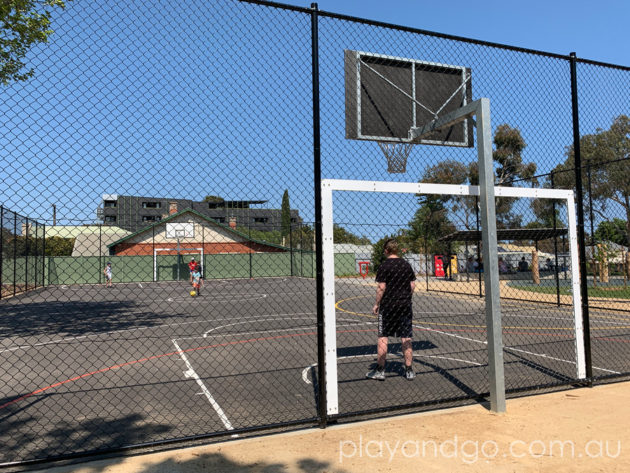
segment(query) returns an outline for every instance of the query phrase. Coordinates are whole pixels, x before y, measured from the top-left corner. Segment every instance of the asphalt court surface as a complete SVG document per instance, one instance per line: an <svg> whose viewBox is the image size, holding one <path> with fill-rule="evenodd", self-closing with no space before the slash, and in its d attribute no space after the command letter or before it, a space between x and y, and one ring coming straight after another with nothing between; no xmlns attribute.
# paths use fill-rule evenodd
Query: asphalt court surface
<svg viewBox="0 0 630 473"><path fill-rule="evenodd" d="M317 414L317 343L315 281L298 277L248 280L208 280L199 297L191 298L188 283L134 283L105 286L54 286L0 301L0 360L3 370L0 381L0 441L9 446L9 455L43 456L204 434L315 418ZM418 377L412 382L405 380L399 342L391 339L385 383L366 380L364 375L376 357L376 319L370 312L374 299L374 282L360 279L340 279L336 281L339 400L340 413L474 396L488 391L484 300L476 297L418 291L414 296L414 366ZM574 329L572 308L526 302L502 301L502 313L506 387L510 389L571 382L576 374ZM625 314L591 310L595 375L616 374L627 368L630 318ZM0 462L15 461L12 456Z"/></svg>

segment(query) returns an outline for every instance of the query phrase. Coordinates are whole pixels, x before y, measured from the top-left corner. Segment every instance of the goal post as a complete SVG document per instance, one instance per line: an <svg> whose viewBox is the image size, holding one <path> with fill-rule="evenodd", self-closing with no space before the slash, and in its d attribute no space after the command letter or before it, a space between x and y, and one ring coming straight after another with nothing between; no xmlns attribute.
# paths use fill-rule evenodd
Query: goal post
<svg viewBox="0 0 630 473"><path fill-rule="evenodd" d="M481 188L477 186L407 182L394 182L326 179L321 181L323 270L324 314L324 342L325 362L326 410L329 415L339 414L339 396L338 387L336 321L335 274L333 228L334 192L355 192L446 195L453 196L480 196ZM493 186L494 198L504 197L534 199L550 199L566 202L571 264L573 275L571 283L572 305L574 324L576 375L577 379L586 379L585 351L583 341L583 327L580 286L575 202L573 190L519 188ZM501 388L502 384L494 382L493 377L492 363L496 361L501 365L498 370L502 376L503 365L500 308L494 304L486 304L486 325L493 324L494 338L490 340L491 330L488 326L488 355L491 397L505 399L505 388L503 384L502 392L491 392ZM498 270L490 266L490 270L484 272L487 290L489 284L497 284L491 291L499 295ZM491 347L494 342L497 346Z"/></svg>
<svg viewBox="0 0 630 473"><path fill-rule="evenodd" d="M156 282L158 281L158 261L157 257L159 252L177 252L176 254L178 258L183 255L195 255L199 254L202 263L205 267L204 255L204 251L203 247L195 248L182 247L180 248L155 248L153 252L153 281ZM176 262L179 264L179 261Z"/></svg>

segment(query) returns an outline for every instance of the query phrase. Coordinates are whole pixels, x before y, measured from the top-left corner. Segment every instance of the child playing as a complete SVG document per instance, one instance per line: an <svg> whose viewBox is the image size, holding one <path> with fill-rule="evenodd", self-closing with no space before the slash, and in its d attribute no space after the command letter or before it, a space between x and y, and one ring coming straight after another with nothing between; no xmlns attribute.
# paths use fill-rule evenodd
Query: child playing
<svg viewBox="0 0 630 473"><path fill-rule="evenodd" d="M106 280L106 287L113 287L112 282L112 269L111 262L108 262L103 272L105 274Z"/></svg>
<svg viewBox="0 0 630 473"><path fill-rule="evenodd" d="M194 270L192 274L192 285L194 290L196 291L197 295L200 295L201 279L201 275L199 271L199 267L197 265Z"/></svg>

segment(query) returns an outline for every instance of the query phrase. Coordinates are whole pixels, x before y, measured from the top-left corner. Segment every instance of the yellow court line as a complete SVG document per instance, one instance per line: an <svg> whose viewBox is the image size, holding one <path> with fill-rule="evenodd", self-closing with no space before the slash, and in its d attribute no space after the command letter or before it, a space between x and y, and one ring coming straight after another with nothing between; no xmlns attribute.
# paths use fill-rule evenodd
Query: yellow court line
<svg viewBox="0 0 630 473"><path fill-rule="evenodd" d="M340 300L335 303L335 308L345 313L362 317L367 317L376 319L378 317L371 314L354 312L343 308L339 305L345 302L357 299L371 297L369 296L357 296L355 297ZM547 331L568 330L573 331L576 327L551 327L529 326L503 326L503 329L519 329L534 330ZM427 325L458 327L471 328L479 328L483 329L488 328L484 325L462 324L441 323L439 322L432 322L421 320L414 320L414 323L421 323ZM630 325L623 326L597 327L591 327L592 330L630 329ZM608 316L602 316L600 317L591 317L594 318L607 318L616 319L616 317ZM620 320L623 320L627 317L621 317Z"/></svg>

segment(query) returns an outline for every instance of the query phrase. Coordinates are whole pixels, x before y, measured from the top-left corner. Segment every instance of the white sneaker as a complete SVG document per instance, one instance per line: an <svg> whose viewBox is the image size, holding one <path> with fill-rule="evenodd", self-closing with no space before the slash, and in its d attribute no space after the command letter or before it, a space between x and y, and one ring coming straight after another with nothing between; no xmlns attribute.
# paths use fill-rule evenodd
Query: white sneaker
<svg viewBox="0 0 630 473"><path fill-rule="evenodd" d="M371 379L382 381L384 381L385 377L384 368L381 368L376 368L366 373L366 378Z"/></svg>

